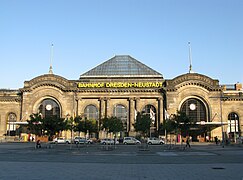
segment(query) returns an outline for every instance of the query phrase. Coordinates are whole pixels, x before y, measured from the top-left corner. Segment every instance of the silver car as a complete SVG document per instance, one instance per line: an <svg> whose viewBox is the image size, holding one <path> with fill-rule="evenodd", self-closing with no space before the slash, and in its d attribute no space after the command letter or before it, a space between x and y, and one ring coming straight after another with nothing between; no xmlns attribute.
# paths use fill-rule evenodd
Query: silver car
<svg viewBox="0 0 243 180"><path fill-rule="evenodd" d="M63 137L58 137L54 139L53 138L53 142L57 144L66 144L64 143L69 144L71 143L71 140L67 139L66 139Z"/></svg>
<svg viewBox="0 0 243 180"><path fill-rule="evenodd" d="M135 138L133 137L124 137L123 142L123 144L141 144L141 142Z"/></svg>
<svg viewBox="0 0 243 180"><path fill-rule="evenodd" d="M76 136L74 139L74 143L77 144L92 144L93 143L92 139L88 139L83 137Z"/></svg>
<svg viewBox="0 0 243 180"><path fill-rule="evenodd" d="M104 145L109 144L114 144L114 139L110 138L107 138L103 139L99 142ZM116 144L119 144L119 142L120 141L116 140Z"/></svg>

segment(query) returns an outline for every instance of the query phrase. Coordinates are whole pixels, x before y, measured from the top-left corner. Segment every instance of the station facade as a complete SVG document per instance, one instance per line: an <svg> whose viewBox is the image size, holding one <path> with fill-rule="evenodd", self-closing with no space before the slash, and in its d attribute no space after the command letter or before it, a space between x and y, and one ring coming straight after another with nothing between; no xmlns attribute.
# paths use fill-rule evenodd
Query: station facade
<svg viewBox="0 0 243 180"><path fill-rule="evenodd" d="M161 123L172 114L176 114L179 111L185 112L189 117L197 122L198 128L194 128L197 135L193 136L193 140L205 141L208 137L211 139L217 135L220 139L224 136L233 140L242 135L241 131L243 128L243 104L242 85L239 83L231 85L220 85L218 79L213 79L205 75L196 73L188 73L180 75L172 79L164 79L163 75L130 56L124 55L119 55L110 59L81 75L79 79L75 80L70 80L52 73L45 74L24 82L24 87L16 90L0 89L0 137L17 135L19 126L26 123L32 113L40 113L44 116L49 116L56 115L60 117L65 118L80 116L84 116L88 119L93 119L99 121L101 118L115 116L122 119L124 126L124 131L122 135L136 135L133 125L136 119L136 113L149 114L152 120L153 131L157 131Z"/></svg>

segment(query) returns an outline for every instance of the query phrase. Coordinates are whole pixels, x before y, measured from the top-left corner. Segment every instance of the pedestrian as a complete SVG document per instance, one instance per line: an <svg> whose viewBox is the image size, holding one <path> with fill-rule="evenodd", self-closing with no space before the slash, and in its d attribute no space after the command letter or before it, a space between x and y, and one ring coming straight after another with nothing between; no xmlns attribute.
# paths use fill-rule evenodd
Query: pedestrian
<svg viewBox="0 0 243 180"><path fill-rule="evenodd" d="M186 147L190 147L188 148L192 147L190 145L190 141L189 137L187 137L186 142Z"/></svg>
<svg viewBox="0 0 243 180"><path fill-rule="evenodd" d="M41 148L40 140L38 139L36 143L36 148L38 148L36 149Z"/></svg>
<svg viewBox="0 0 243 180"><path fill-rule="evenodd" d="M218 137L216 136L214 137L215 143L217 146L218 144Z"/></svg>

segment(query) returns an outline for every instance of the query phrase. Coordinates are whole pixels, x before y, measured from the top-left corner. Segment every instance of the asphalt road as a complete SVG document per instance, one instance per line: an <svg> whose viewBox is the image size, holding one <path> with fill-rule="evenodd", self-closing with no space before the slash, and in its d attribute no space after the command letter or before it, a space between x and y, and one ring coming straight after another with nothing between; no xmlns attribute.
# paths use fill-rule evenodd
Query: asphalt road
<svg viewBox="0 0 243 180"><path fill-rule="evenodd" d="M65 145L67 144L50 145L42 144L42 148L35 149L35 143L0 143L0 179L52 179L56 178L61 179L139 179L236 179L243 180L243 147L235 146L227 146L224 148L211 144L192 144L192 147L184 149L180 145L170 148L166 145L153 145L148 147L144 146L128 145L107 146L95 145Z"/></svg>

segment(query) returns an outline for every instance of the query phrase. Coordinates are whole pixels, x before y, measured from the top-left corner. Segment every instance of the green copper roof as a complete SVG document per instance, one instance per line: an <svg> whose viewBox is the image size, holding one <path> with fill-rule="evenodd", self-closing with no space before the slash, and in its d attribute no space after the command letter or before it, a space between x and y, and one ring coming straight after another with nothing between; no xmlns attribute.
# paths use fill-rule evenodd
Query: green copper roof
<svg viewBox="0 0 243 180"><path fill-rule="evenodd" d="M161 74L142 63L128 55L118 55L120 56L115 56L112 58L99 65L87 72L81 75L80 78L85 77L152 77L163 78L162 74Z"/></svg>

